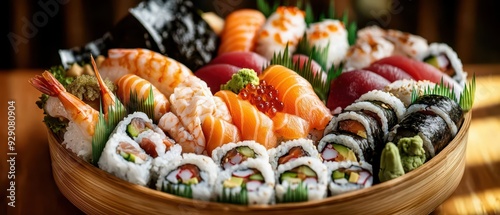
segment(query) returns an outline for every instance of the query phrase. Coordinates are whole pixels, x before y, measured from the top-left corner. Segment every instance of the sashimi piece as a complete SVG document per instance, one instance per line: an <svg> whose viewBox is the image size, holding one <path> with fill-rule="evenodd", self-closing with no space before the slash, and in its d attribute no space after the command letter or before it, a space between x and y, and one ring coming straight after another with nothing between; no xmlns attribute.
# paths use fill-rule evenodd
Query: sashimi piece
<svg viewBox="0 0 500 215"><path fill-rule="evenodd" d="M240 68L232 65L226 64L216 64L212 65L207 65L201 68L195 72L195 75L201 79L206 82L213 95L220 90L220 86L227 83L231 79L232 75L238 72Z"/></svg>
<svg viewBox="0 0 500 215"><path fill-rule="evenodd" d="M237 52L224 53L220 55L215 58L209 63L210 65L217 64L229 64L237 67L253 69L257 74L261 74L263 67L269 65L269 61L262 56L256 53L252 52L246 52L241 51Z"/></svg>
<svg viewBox="0 0 500 215"><path fill-rule="evenodd" d="M205 118L202 124L202 129L206 139L206 150L209 156L211 156L211 153L214 149L227 143L240 141L241 137L240 136L240 132L236 126L226 121L216 117L210 115Z"/></svg>
<svg viewBox="0 0 500 215"><path fill-rule="evenodd" d="M279 65L274 65L267 68L259 78L266 81L269 85L273 85L278 91L278 98L284 103L283 112L299 116L307 121L312 129L323 130L333 116L330 111L315 93L310 83L294 71Z"/></svg>
<svg viewBox="0 0 500 215"><path fill-rule="evenodd" d="M414 78L401 69L397 67L387 64L374 64L370 66L363 69L367 70L375 73L383 77L392 83L393 82L399 80L407 79L411 80Z"/></svg>
<svg viewBox="0 0 500 215"><path fill-rule="evenodd" d="M388 80L379 75L375 73L364 70L354 70L352 71L344 72L331 83L329 95L327 103L327 107L331 109L333 112L338 113L347 106L351 104L362 95L372 90L378 89L379 90L390 84Z"/></svg>
<svg viewBox="0 0 500 215"><path fill-rule="evenodd" d="M225 20L225 24L223 30L221 34L221 42L218 53L220 54L237 51L254 51L255 47L256 40L256 36L261 27L264 23L266 19L264 15L260 11L251 9L241 9L233 12L227 16Z"/></svg>
<svg viewBox="0 0 500 215"><path fill-rule="evenodd" d="M287 140L302 138L306 138L310 132L309 123L305 120L295 115L290 114L281 112L277 112L275 116L272 118L274 125L274 130L277 135L281 138Z"/></svg>
<svg viewBox="0 0 500 215"><path fill-rule="evenodd" d="M273 122L268 116L261 112L254 106L248 101L240 99L238 95L230 91L222 90L215 94L215 96L220 97L226 104L233 120L234 125L241 131L241 140L254 140L268 149L276 147L277 143L277 138L274 132L274 127Z"/></svg>

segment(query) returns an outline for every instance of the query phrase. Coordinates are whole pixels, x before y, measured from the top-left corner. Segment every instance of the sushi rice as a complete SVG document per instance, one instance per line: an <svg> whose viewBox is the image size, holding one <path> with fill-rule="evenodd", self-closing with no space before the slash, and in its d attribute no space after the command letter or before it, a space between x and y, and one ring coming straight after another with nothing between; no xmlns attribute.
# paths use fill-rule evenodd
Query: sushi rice
<svg viewBox="0 0 500 215"><path fill-rule="evenodd" d="M223 160L224 156L231 150L240 147L247 147L253 151L255 156L254 158L257 159L262 159L266 161L269 161L269 156L265 147L258 143L252 140L244 140L246 141L242 141L234 143L228 143L216 148L212 151L212 158L217 165L219 165L222 169L226 169L226 167L224 167ZM244 161L243 159L242 161L237 163L238 164Z"/></svg>
<svg viewBox="0 0 500 215"><path fill-rule="evenodd" d="M279 164L279 159L283 156L287 155L291 149L295 147L299 147L304 151L306 156L309 157L321 159L317 149L312 140L308 139L300 138L302 139L291 140L284 142L283 142L275 148L269 149L268 151L269 157L269 161L271 165L275 170L278 168ZM290 160L291 161L294 159Z"/></svg>
<svg viewBox="0 0 500 215"><path fill-rule="evenodd" d="M372 186L373 182L373 176L372 167L369 163L363 162L353 162L347 161L345 162L328 162L324 164L327 166L328 172L328 187L331 195L333 196L348 192L365 188ZM343 169L351 171L356 172L358 176L358 180L352 180L344 178L334 179L334 171Z"/></svg>

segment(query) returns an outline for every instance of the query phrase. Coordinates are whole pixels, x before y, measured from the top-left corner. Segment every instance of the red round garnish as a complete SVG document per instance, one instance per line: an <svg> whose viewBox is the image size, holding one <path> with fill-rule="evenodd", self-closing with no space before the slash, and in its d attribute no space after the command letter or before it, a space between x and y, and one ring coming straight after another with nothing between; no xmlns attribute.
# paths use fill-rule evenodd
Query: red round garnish
<svg viewBox="0 0 500 215"><path fill-rule="evenodd" d="M278 112L283 110L283 102L279 100L278 95L278 91L272 85L268 85L265 80L261 80L259 85L248 84L245 88L240 91L239 95L242 99L247 100L253 105L260 111L266 114L271 117L275 115Z"/></svg>

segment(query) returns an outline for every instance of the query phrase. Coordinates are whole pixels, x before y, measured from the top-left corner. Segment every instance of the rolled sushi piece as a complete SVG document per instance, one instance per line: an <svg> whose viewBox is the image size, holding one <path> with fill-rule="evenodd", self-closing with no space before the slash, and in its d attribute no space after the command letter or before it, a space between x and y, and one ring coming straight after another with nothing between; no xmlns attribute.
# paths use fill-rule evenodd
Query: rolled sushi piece
<svg viewBox="0 0 500 215"><path fill-rule="evenodd" d="M189 153L186 153L181 156L172 158L169 163L161 168L159 176L156 182L156 189L160 191L187 198L208 201L212 200L216 197L212 191L217 177L217 173L218 169L217 166L210 157L206 156Z"/></svg>
<svg viewBox="0 0 500 215"><path fill-rule="evenodd" d="M324 164L327 166L328 172L328 178L329 182L328 187L331 196L333 196L348 192L365 188L371 187L373 183L373 178L372 167L369 163L363 162L356 162L344 161L342 162L328 162Z"/></svg>
<svg viewBox="0 0 500 215"><path fill-rule="evenodd" d="M112 134L116 134L130 137L132 139L140 145L148 154L154 158L159 156L163 156L175 143L175 141L165 135L165 134L157 125L153 124L153 122L145 113L141 112L135 112L130 114L120 122L118 124Z"/></svg>
<svg viewBox="0 0 500 215"><path fill-rule="evenodd" d="M275 187L276 193L277 203L298 202L318 200L325 198L327 194L327 185L328 181L327 176L327 168L319 159L308 157L302 157L279 166L276 172L276 179L277 183Z"/></svg>
<svg viewBox="0 0 500 215"><path fill-rule="evenodd" d="M137 143L128 137L117 134L113 134L107 142L105 147L98 162L98 166L99 168L124 180L138 185L147 186L150 180L150 170L152 161L152 157L147 154Z"/></svg>
<svg viewBox="0 0 500 215"><path fill-rule="evenodd" d="M467 73L463 71L463 67L462 63L457 54L451 47L444 43L432 43L426 51L418 55L417 59L425 62L432 65L444 73L450 76L460 84L460 86L464 86L467 78Z"/></svg>
<svg viewBox="0 0 500 215"><path fill-rule="evenodd" d="M338 115L331 120L328 125L325 129L325 136L330 133L335 132L344 132L353 134L367 140L369 149L374 150L376 145L381 142L383 137L383 133L382 129L379 125L377 120L372 116L362 111L347 111Z"/></svg>
<svg viewBox="0 0 500 215"><path fill-rule="evenodd" d="M360 101L352 104L348 106L343 110L348 111L360 111L370 115L374 117L378 121L378 125L381 126L384 135L388 132L390 128L397 124L398 118L395 112L392 107L382 102L374 101Z"/></svg>
<svg viewBox="0 0 500 215"><path fill-rule="evenodd" d="M417 112L414 112L408 115L387 134L387 142L398 143L401 138L412 138L416 136L420 137L422 140L426 158L429 159L433 157L443 149L450 141L452 137L451 131L445 120L438 115L428 111L421 111Z"/></svg>
<svg viewBox="0 0 500 215"><path fill-rule="evenodd" d="M404 103L397 97L389 93L379 90L372 90L360 96L355 102L366 101L373 102L371 103L376 104L385 109L390 111L392 110L396 114L398 122L402 120L406 111L406 109ZM391 128L390 124L388 127Z"/></svg>
<svg viewBox="0 0 500 215"><path fill-rule="evenodd" d="M265 147L258 143L252 140L247 140L234 143L228 143L216 148L212 152L212 158L216 164L220 166L223 170L239 164L251 158L257 159L269 160L269 156Z"/></svg>
<svg viewBox="0 0 500 215"><path fill-rule="evenodd" d="M306 29L305 12L296 7L291 7L281 6L269 17L261 29L257 36L257 46L255 51L259 54L270 60L275 53L283 52L288 44L288 50L290 55L295 52L299 41L304 34Z"/></svg>
<svg viewBox="0 0 500 215"><path fill-rule="evenodd" d="M316 47L322 49L327 49L328 57L326 62L327 66L326 70L328 71L333 65L338 66L345 57L349 46L347 34L347 30L341 21L337 20L330 19L326 19L320 22L310 24L306 31L307 38L311 47Z"/></svg>
<svg viewBox="0 0 500 215"><path fill-rule="evenodd" d="M269 157L269 161L273 169L277 169L279 165L282 165L286 163L294 160L301 157L305 157L320 158L318 151L312 140L302 138L300 139L291 140L283 142L275 148L269 149L268 151Z"/></svg>
<svg viewBox="0 0 500 215"><path fill-rule="evenodd" d="M329 162L338 162L347 161L356 162L360 161L371 160L372 155L373 151L369 146L367 140L352 134L346 133L342 133L335 132L328 134L321 139L318 145L318 150L322 159L324 163Z"/></svg>
<svg viewBox="0 0 500 215"><path fill-rule="evenodd" d="M249 159L239 164L231 167L219 173L216 181L214 190L217 196L217 201L219 202L244 205L265 205L274 203L274 188L275 182L274 173L268 161L261 159Z"/></svg>
<svg viewBox="0 0 500 215"><path fill-rule="evenodd" d="M451 99L445 96L435 95L424 95L419 97L416 101L409 106L406 115L411 114L415 112L424 112L428 111L441 117L445 121L447 125L450 130L452 138L457 134L458 130L461 125L463 118L463 111L459 104Z"/></svg>

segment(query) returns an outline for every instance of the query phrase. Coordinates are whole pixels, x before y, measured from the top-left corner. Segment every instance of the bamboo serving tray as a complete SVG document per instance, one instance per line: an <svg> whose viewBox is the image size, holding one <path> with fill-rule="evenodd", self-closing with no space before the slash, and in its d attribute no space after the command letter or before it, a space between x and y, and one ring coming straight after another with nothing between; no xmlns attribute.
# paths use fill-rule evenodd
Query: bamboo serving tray
<svg viewBox="0 0 500 215"><path fill-rule="evenodd" d="M363 189L336 196L326 198L322 200L299 203L292 203L262 206L243 206L186 199L130 183L120 179L96 167L76 156L59 143L56 137L49 130L48 139L52 163L53 177L58 187L65 197L77 207L87 214L208 214L216 215L231 214L257 214L264 215L285 214L289 215L300 214L428 214L448 198L458 186L463 176L465 165L465 154L471 117L471 111L465 115L464 123L455 138L436 156L422 166L409 173L398 178Z"/></svg>

